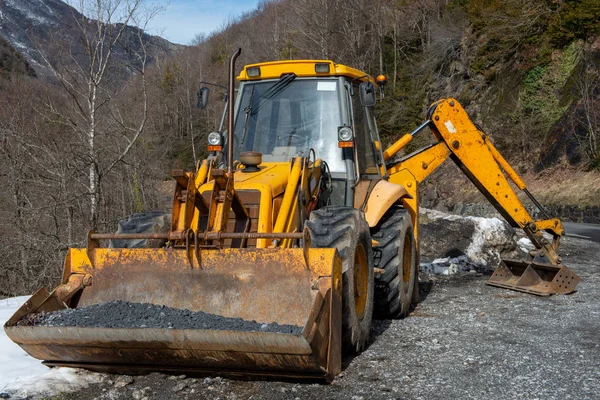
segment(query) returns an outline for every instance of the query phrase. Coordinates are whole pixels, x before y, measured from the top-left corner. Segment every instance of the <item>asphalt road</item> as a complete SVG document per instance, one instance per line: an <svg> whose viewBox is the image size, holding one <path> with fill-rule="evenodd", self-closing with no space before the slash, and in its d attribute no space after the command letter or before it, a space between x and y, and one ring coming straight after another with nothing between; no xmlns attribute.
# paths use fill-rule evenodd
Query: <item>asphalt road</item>
<svg viewBox="0 0 600 400"><path fill-rule="evenodd" d="M600 244L600 225L596 224L579 223L563 222L563 225L568 236L577 237L593 241Z"/></svg>

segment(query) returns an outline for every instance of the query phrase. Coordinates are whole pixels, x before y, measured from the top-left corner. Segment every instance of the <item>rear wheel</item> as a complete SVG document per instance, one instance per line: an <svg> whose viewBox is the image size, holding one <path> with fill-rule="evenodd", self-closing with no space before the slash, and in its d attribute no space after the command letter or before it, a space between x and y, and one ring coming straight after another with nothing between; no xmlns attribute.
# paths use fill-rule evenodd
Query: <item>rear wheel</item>
<svg viewBox="0 0 600 400"><path fill-rule="evenodd" d="M384 270L375 277L375 317L380 318L402 318L408 315L412 304L418 301L417 257L411 217L405 209L399 206L392 206L386 213L376 227L372 229L372 237L380 244L374 248L375 258L375 267Z"/></svg>
<svg viewBox="0 0 600 400"><path fill-rule="evenodd" d="M342 294L342 314L343 344L345 348L357 353L363 350L368 339L371 326L374 296L373 258L369 228L363 213L356 209L344 206L328 206L311 213L309 220L306 224L310 234L312 246L318 248L336 248L342 260L343 281Z"/></svg>

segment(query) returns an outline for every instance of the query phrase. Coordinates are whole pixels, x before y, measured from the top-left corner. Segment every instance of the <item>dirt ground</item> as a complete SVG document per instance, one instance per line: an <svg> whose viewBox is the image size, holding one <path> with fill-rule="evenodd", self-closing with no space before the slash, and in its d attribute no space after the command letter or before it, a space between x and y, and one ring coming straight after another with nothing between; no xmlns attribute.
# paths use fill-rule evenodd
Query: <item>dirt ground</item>
<svg viewBox="0 0 600 400"><path fill-rule="evenodd" d="M565 238L562 246L563 260L583 278L577 292L567 296L539 297L486 286L487 276L472 273L451 277L423 276L421 302L415 311L405 320L374 321L370 346L361 356L345 360L343 373L330 385L271 382L246 382L215 378L190 378L156 374L132 377L107 375L103 382L78 392L48 397L52 399L246 399L468 399L575 399L598 398L600 388L600 244L576 238Z"/></svg>

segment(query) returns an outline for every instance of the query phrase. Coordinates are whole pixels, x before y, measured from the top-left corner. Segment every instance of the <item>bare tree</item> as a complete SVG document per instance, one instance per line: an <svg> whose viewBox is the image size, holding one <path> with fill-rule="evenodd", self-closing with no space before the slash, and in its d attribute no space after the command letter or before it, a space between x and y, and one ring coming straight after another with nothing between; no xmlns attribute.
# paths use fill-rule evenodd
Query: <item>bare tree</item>
<svg viewBox="0 0 600 400"><path fill-rule="evenodd" d="M573 137L575 138L586 157L590 167L600 169L600 70L592 57L584 57L583 65L580 71L573 80L580 98L575 111L575 118L572 124Z"/></svg>
<svg viewBox="0 0 600 400"><path fill-rule="evenodd" d="M100 184L102 177L110 172L130 151L132 147L144 130L147 118L146 69L148 61L147 47L150 41L143 31L151 20L164 6L146 6L143 0L79 0L74 4L70 4L74 9L72 16L80 41L61 51L50 54L41 50L42 58L71 100L73 107L73 113L65 116L71 129L77 132L86 145L87 182L86 189L89 199L89 224L93 229L97 225L101 188ZM126 86L122 83L139 76L141 95L139 100L143 105L143 110L135 122L126 123L118 109L111 109L111 105L123 92ZM99 140L111 134L110 129L116 124L121 133L121 137L127 144L114 154L108 155L99 149ZM79 49L83 49L83 55L79 54ZM121 76L128 73L135 76ZM128 25L137 25L139 29Z"/></svg>
<svg viewBox="0 0 600 400"><path fill-rule="evenodd" d="M57 95L34 79L15 75L0 85L3 94L0 98L0 172L0 186L4 188L0 193L0 251L0 293L15 295L25 293L41 285L49 284L59 277L59 268L62 251L71 243L73 228L72 219L78 200L72 197L71 186L76 179L73 171L64 154L68 147L61 140L69 142L69 135L58 135L59 127L35 111L50 97Z"/></svg>

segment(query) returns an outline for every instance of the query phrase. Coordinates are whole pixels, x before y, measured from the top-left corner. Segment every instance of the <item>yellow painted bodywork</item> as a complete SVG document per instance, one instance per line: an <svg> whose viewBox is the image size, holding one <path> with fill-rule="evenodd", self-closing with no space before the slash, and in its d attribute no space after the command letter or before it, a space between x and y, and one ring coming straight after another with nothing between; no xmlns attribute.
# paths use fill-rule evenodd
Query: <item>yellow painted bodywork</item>
<svg viewBox="0 0 600 400"><path fill-rule="evenodd" d="M564 228L560 219L556 218L551 218L553 219L535 221L535 231L547 231L556 233L558 235L563 236L565 233Z"/></svg>
<svg viewBox="0 0 600 400"><path fill-rule="evenodd" d="M152 303L265 323L289 324L304 327L303 337L317 344L303 348L307 355L312 353L325 354L323 365L333 365L328 374L335 375L341 367L342 271L341 260L335 248L293 248L302 242L297 238L256 238L255 249L248 245L249 234L242 239L202 236L203 233L259 233L270 234L298 232L317 202L321 183L322 161L295 156L290 162L263 162L255 172L245 171L243 166L229 172L216 168L212 159L203 160L194 172L175 171L176 187L173 199L173 213L168 247L157 249L122 249L102 248L90 238L86 249L71 248L65 259L62 284L54 293L80 291L71 305L82 306L118 300L141 303ZM390 207L401 202L411 217L417 250L419 243L419 184L450 156L491 201L495 203L513 225L530 228L532 240L540 240L540 229L563 235L564 231L559 220L533 221L509 185L504 173L522 190L525 184L484 135L476 127L455 99L438 101L432 116L432 131L438 142L387 168L381 162L378 179L360 187L366 221L370 227L375 227ZM299 77L346 77L352 80L376 82L364 72L327 60L291 60L246 65L237 78L241 81L277 79L291 72ZM384 160L388 160L413 140L408 133L383 152ZM276 364L282 359L280 354L258 345L261 358L268 358ZM205 350L228 352L229 348L213 348L221 344L210 342ZM317 63L329 65L329 72L316 73L315 67ZM260 77L248 77L248 68L260 67ZM548 253L553 263L558 258L550 247ZM243 358L247 348L242 347L237 356ZM213 363L211 357L203 357L200 362ZM374 145L379 152L381 144L377 141ZM364 311L364 305L358 305L358 312ZM419 265L419 250L414 256ZM223 358L232 362L228 353ZM366 265L364 258L359 264Z"/></svg>
<svg viewBox="0 0 600 400"><path fill-rule="evenodd" d="M509 222L514 222L517 226L522 227L533 220L509 184L494 156L488 138L484 137L457 101L452 98L438 102L432 120L438 130L434 134L439 135L441 140L445 142L450 150L460 161L463 170L491 201L496 202L509 216Z"/></svg>
<svg viewBox="0 0 600 400"><path fill-rule="evenodd" d="M398 174L404 170L408 170L419 183L427 177L440 165L454 153L459 166L490 201L498 203L509 217L509 221L515 226L523 227L533 220L515 193L504 175L503 170L521 188L525 188L524 184L515 172L471 120L467 114L457 101L453 99L447 99L438 102L432 117L432 122L435 126L433 133L438 143L419 152L388 169L391 182L401 184L405 179L405 174Z"/></svg>
<svg viewBox="0 0 600 400"><path fill-rule="evenodd" d="M445 143L441 142L429 147L396 165L388 169L387 171L390 176L390 181L399 184L403 181L402 175L398 175L399 172L403 170L408 170L416 181L420 183L426 178L450 156L451 152Z"/></svg>
<svg viewBox="0 0 600 400"><path fill-rule="evenodd" d="M280 196L282 196L289 181L290 167L288 163L263 163L259 172L248 173L240 171L234 173L234 186L237 191L250 190L255 190L260 192L260 202L257 226L257 232L268 233L273 231L273 224L275 220L274 209L275 200ZM198 190L201 194L207 191L213 190L214 183L210 181L201 185ZM257 239L256 247L263 248L267 247L271 244L271 239ZM194 218L196 222L195 229L200 228L197 224L199 213L198 209ZM216 214L220 215L220 204Z"/></svg>
<svg viewBox="0 0 600 400"><path fill-rule="evenodd" d="M293 161L291 170L289 173L289 177L282 202L275 224L273 231L276 233L288 232L292 229L291 224L294 221L290 217L294 214L295 206L297 206L297 201L293 201L297 198L297 190L302 172L302 158L296 157Z"/></svg>
<svg viewBox="0 0 600 400"><path fill-rule="evenodd" d="M371 192L364 210L366 221L370 227L375 227L381 218L393 204L402 198L412 198L404 186L395 184L381 179L375 186Z"/></svg>
<svg viewBox="0 0 600 400"><path fill-rule="evenodd" d="M376 86L378 85L373 78L361 71L345 65L335 63L330 60L287 60L283 61L266 62L247 65L243 68L237 78L240 81L260 80L271 79L277 79L286 74L294 74L298 77L329 77L344 76L354 80L364 81L369 80ZM315 65L316 64L329 64L329 72L323 73L315 73ZM248 68L260 67L260 76L254 77L248 76L247 72Z"/></svg>
<svg viewBox="0 0 600 400"><path fill-rule="evenodd" d="M402 169L389 176L389 182L394 184L399 187L403 188L406 192L406 196L402 197L402 205L408 212L411 217L413 225L413 233L416 245L418 250L419 238L419 204L418 181L411 171L408 169ZM417 258L419 256L417 250Z"/></svg>
<svg viewBox="0 0 600 400"><path fill-rule="evenodd" d="M116 300L140 303L151 303L264 323L289 324L304 327L292 352L300 352L302 356L318 355L317 371L331 378L341 370L342 312L342 268L340 256L335 248L309 248L310 241L299 241L299 237L256 238L255 249L248 244L250 233L271 234L298 232L316 204L321 186L322 161L295 156L290 162L264 162L256 172L249 172L242 166L233 172L216 168L212 159L203 160L194 172L173 171L176 182L171 229L168 235L168 247L156 249L124 249L102 248L90 235L86 249L71 248L65 259L62 284L48 298L56 307L82 307ZM387 169L383 161L373 174L380 173L376 181L363 181L355 185L368 225L373 228L393 205L401 202L412 219L415 243L419 247L419 184L450 157L513 225L524 228L536 246L543 249L552 263L560 263L557 253L557 239L550 247L539 231L545 230L559 236L565 233L559 219L533 221L511 187L504 174L522 190L526 185L488 139L474 124L456 100L446 99L435 103L430 126L437 143L413 154ZM214 371L215 363L227 369L238 368L238 360L244 360L264 375L266 367L279 367L290 354L289 349L274 348L271 339L293 335L273 334L264 342L259 331L251 342L240 341L240 335L231 332L228 341L215 340L217 334L201 329L209 340L183 344L183 348L199 346L204 353L193 353L197 363ZM346 77L351 80L376 82L368 75L353 68L327 60L289 60L246 65L237 78L241 81L277 79L290 72L299 77ZM153 346L136 353L140 359L123 357L119 344L107 360L144 363L148 356L156 353L152 337L142 335L140 341ZM92 339L92 359L79 349L65 351L66 358L90 363L103 362L95 356L110 353L104 350L97 354L97 344L106 341L104 335ZM387 161L412 141L412 135L407 133L381 154ZM294 374L300 374L307 363L303 361L290 364ZM60 353L38 353L47 359L62 361ZM329 65L329 72L315 73L316 63ZM260 67L260 76L249 77L248 68ZM213 234L235 233L243 236L223 238ZM366 250L357 264L368 265ZM358 315L365 311L366 303L357 303ZM360 269L362 277L359 282L366 280L369 274ZM181 356L181 349L177 348L169 356ZM366 298L366 285L362 285L362 297ZM381 145L377 140L374 147L380 152ZM419 250L413 256L419 265ZM167 352L173 341L165 341ZM381 245L373 239L373 246Z"/></svg>
<svg viewBox="0 0 600 400"><path fill-rule="evenodd" d="M510 185L508 178L521 190L526 189L526 185L495 147L484 133L479 130L456 99L442 99L435 103L430 122L431 131L438 142L415 153L388 169L389 181L405 187L409 193L415 191L413 199L404 199L404 203L409 207L418 207L415 187L425 179L440 165L450 157L512 226L522 228L538 248L542 248L551 263L561 263L557 253L558 239L565 233L560 220L554 219L534 221ZM410 135L406 135L385 151L386 158L390 158L410 141ZM554 241L550 245L541 235L541 229L554 234Z"/></svg>
<svg viewBox="0 0 600 400"><path fill-rule="evenodd" d="M412 141L413 137L409 134L406 134L399 139L399 140L394 143L387 149L383 152L383 156L386 161L389 159L408 144Z"/></svg>
<svg viewBox="0 0 600 400"><path fill-rule="evenodd" d="M71 274L87 274L107 268L129 264L143 263L162 269L169 270L175 264L180 264L192 269L203 269L209 265L225 269L231 269L232 265L221 263L222 258L236 260L240 263L255 265L262 260L269 262L274 260L283 265L288 265L299 270L308 267L313 279L332 275L335 249L309 248L308 258L311 262L306 267L303 249L298 248L290 249L265 249L265 253L260 250L224 248L217 251L210 249L199 249L199 259L195 259L193 265L189 263L185 250L164 248L156 249L135 248L131 249L96 248L90 251L84 248L70 248L66 257L64 267ZM287 264L284 260L290 260Z"/></svg>
<svg viewBox="0 0 600 400"><path fill-rule="evenodd" d="M298 232L298 188L302 189L310 201L306 209L314 201L313 197L316 193L316 186L311 189L303 187L319 179L308 175L320 173L320 168L313 168L309 166L306 159L301 157L295 157L292 163L265 162L260 165L260 171L254 172L245 172L239 169L234 175L234 186L236 191L254 190L260 192L260 203L256 231L262 233L273 233ZM197 188L200 194L213 190L214 182L210 180ZM256 247L264 248L273 244L271 239L257 239ZM198 224L200 211L196 208L192 226L194 230L201 229ZM278 243L278 247L291 247L291 240L285 239ZM221 214L221 203L217 209L217 216ZM315 165L320 165L320 161L316 160ZM214 223L218 225L219 220Z"/></svg>

